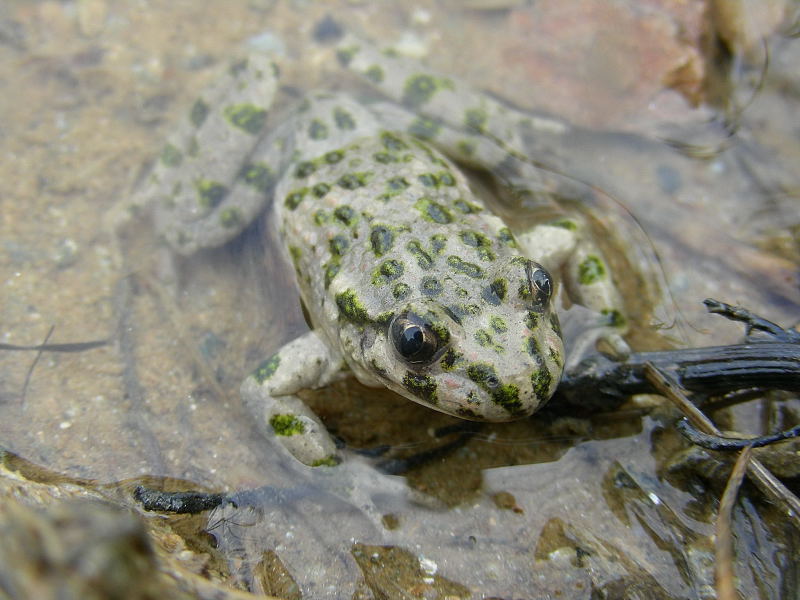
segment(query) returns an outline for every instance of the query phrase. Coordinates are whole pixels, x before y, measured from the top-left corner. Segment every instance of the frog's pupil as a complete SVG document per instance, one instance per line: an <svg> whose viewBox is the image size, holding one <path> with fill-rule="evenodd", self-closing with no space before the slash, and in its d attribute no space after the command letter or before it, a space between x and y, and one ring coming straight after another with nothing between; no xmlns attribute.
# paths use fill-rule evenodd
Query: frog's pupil
<svg viewBox="0 0 800 600"><path fill-rule="evenodd" d="M408 327L407 327L401 332L398 349L403 356L407 357L411 357L417 353L422 348L424 341L424 335L422 330L419 326L413 325Z"/></svg>

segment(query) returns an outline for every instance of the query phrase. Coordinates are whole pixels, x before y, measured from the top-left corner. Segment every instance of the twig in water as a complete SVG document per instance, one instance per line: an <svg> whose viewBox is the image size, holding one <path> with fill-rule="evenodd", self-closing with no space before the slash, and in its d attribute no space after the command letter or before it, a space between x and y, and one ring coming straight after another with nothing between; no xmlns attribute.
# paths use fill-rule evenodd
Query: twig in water
<svg viewBox="0 0 800 600"><path fill-rule="evenodd" d="M733 542L731 530L731 516L736 497L750 459L752 448L746 447L741 452L736 460L721 500L715 526L715 575L717 596L718 600L739 600L734 583L733 552Z"/></svg>

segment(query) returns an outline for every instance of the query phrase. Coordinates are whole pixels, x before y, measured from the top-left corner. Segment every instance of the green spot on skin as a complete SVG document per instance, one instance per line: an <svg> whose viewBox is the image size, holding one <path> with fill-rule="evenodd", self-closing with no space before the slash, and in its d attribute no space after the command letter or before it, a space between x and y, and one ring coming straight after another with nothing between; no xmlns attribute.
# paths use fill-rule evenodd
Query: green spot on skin
<svg viewBox="0 0 800 600"><path fill-rule="evenodd" d="M277 370L280 364L280 354L275 354L263 362L255 369L252 375L259 385L262 384L270 378Z"/></svg>
<svg viewBox="0 0 800 600"><path fill-rule="evenodd" d="M434 234L430 239L431 243L431 247L434 254L438 255L442 254L447 244L447 237L442 234Z"/></svg>
<svg viewBox="0 0 800 600"><path fill-rule="evenodd" d="M350 206L345 205L335 208L333 215L336 220L349 227L355 224L358 220L358 215Z"/></svg>
<svg viewBox="0 0 800 600"><path fill-rule="evenodd" d="M359 48L356 44L345 48L338 49L336 55L338 60L342 66L348 66L352 59L359 50Z"/></svg>
<svg viewBox="0 0 800 600"><path fill-rule="evenodd" d="M577 226L576 222L570 219L565 218L561 218L550 222L549 225L566 229L572 231L577 230Z"/></svg>
<svg viewBox="0 0 800 600"><path fill-rule="evenodd" d="M493 402L501 406L511 414L516 414L521 410L522 404L519 398L519 389L515 386L508 384L502 385L493 366L488 363L477 362L469 365L466 370L468 377L491 395Z"/></svg>
<svg viewBox="0 0 800 600"><path fill-rule="evenodd" d="M451 347L445 353L440 361L440 365L443 370L448 372L453 370L457 364L463 362L463 355L454 351Z"/></svg>
<svg viewBox="0 0 800 600"><path fill-rule="evenodd" d="M329 288L330 284L339 272L341 267L340 259L338 257L334 257L333 259L324 265L324 285L325 289Z"/></svg>
<svg viewBox="0 0 800 600"><path fill-rule="evenodd" d="M433 264L433 259L422 247L419 241L415 240L411 240L407 243L406 248L416 259L419 266L423 269L427 270L431 268Z"/></svg>
<svg viewBox="0 0 800 600"><path fill-rule="evenodd" d="M304 178L309 176L314 172L316 168L313 162L305 161L298 164L295 173L295 178Z"/></svg>
<svg viewBox="0 0 800 600"><path fill-rule="evenodd" d="M501 317L497 316L490 317L490 324L493 330L497 333L504 333L508 331L508 327L505 321Z"/></svg>
<svg viewBox="0 0 800 600"><path fill-rule="evenodd" d="M199 128L204 123L209 113L209 106L203 99L197 99L190 110L189 117L190 121L195 128Z"/></svg>
<svg viewBox="0 0 800 600"><path fill-rule="evenodd" d="M606 319L609 326L617 328L622 328L626 326L626 321L625 317L621 313L621 312L615 309L602 309L601 313Z"/></svg>
<svg viewBox="0 0 800 600"><path fill-rule="evenodd" d="M419 210L423 218L429 221L441 224L446 224L452 222L452 216L446 208L440 204L426 197L419 199L414 205L417 210Z"/></svg>
<svg viewBox="0 0 800 600"><path fill-rule="evenodd" d="M551 312L549 319L550 324L553 331L560 337L562 336L562 333L559 320L557 315L555 312Z"/></svg>
<svg viewBox="0 0 800 600"><path fill-rule="evenodd" d="M401 282L394 285L392 292L395 299L399 300L403 300L410 295L411 289L407 284Z"/></svg>
<svg viewBox="0 0 800 600"><path fill-rule="evenodd" d="M509 228L505 227L499 230L497 237L500 242L512 248L516 248L517 244L515 239L512 233Z"/></svg>
<svg viewBox="0 0 800 600"><path fill-rule="evenodd" d="M442 171L436 175L437 178L440 184L446 186L450 187L455 186L456 182L455 178L451 173L446 171Z"/></svg>
<svg viewBox="0 0 800 600"><path fill-rule="evenodd" d="M412 107L417 107L429 101L438 90L446 87L452 89L453 85L449 80L427 74L417 74L408 78L405 84L402 100L403 104Z"/></svg>
<svg viewBox="0 0 800 600"><path fill-rule="evenodd" d="M485 130L487 119L487 114L485 110L481 108L476 108L472 109L468 109L465 113L464 124L468 132L475 133L483 133Z"/></svg>
<svg viewBox="0 0 800 600"><path fill-rule="evenodd" d="M453 255L447 257L447 264L457 272L462 273L472 278L478 279L484 277L483 269L477 265L464 261L460 257Z"/></svg>
<svg viewBox="0 0 800 600"><path fill-rule="evenodd" d="M542 368L533 372L531 376L531 381L534 393L541 403L546 402L550 396L550 387L552 382L552 378L550 372L546 368Z"/></svg>
<svg viewBox="0 0 800 600"><path fill-rule="evenodd" d="M589 285L597 282L601 280L605 277L606 271L603 262L596 256L590 254L578 267L578 278L581 285Z"/></svg>
<svg viewBox="0 0 800 600"><path fill-rule="evenodd" d="M339 186L345 189L352 190L366 186L372 175L370 172L360 172L356 173L348 173L342 176L337 182Z"/></svg>
<svg viewBox="0 0 800 600"><path fill-rule="evenodd" d="M430 298L434 298L438 296L442 293L443 289L442 283L437 278L428 276L423 278L420 287L421 292L426 296Z"/></svg>
<svg viewBox="0 0 800 600"><path fill-rule="evenodd" d="M335 256L341 256L345 254L349 247L350 243L349 239L343 235L337 235L332 238L329 242L330 252Z"/></svg>
<svg viewBox="0 0 800 600"><path fill-rule="evenodd" d="M305 433L305 424L295 416L290 414L276 414L270 420L270 424L277 436L291 436Z"/></svg>
<svg viewBox="0 0 800 600"><path fill-rule="evenodd" d="M382 68L378 65L372 65L363 73L368 79L374 83L379 84L383 82L384 76L384 72Z"/></svg>
<svg viewBox="0 0 800 600"><path fill-rule="evenodd" d="M462 241L467 245L476 248L481 259L487 261L493 261L495 257L494 253L489 249L492 244L488 237L481 233L473 231L462 231L459 235Z"/></svg>
<svg viewBox="0 0 800 600"><path fill-rule="evenodd" d="M284 205L292 211L296 209L303 200L308 192L308 188L300 188L302 189L295 190L286 195Z"/></svg>
<svg viewBox="0 0 800 600"><path fill-rule="evenodd" d="M506 280L502 278L498 278L483 290L482 297L486 302L495 306L499 306L505 298L507 293L507 284Z"/></svg>
<svg viewBox="0 0 800 600"><path fill-rule="evenodd" d="M474 317L480 315L481 309L478 305L472 304L461 303L459 304L451 305L449 308L459 321L467 317Z"/></svg>
<svg viewBox="0 0 800 600"><path fill-rule="evenodd" d="M533 330L538 326L539 320L539 314L533 311L528 311L525 320L525 324L528 329Z"/></svg>
<svg viewBox="0 0 800 600"><path fill-rule="evenodd" d="M341 316L352 323L359 324L363 324L369 322L369 317L366 308L352 289L348 289L335 296L335 300Z"/></svg>
<svg viewBox="0 0 800 600"><path fill-rule="evenodd" d="M238 104L225 107L223 113L226 119L235 127L249 134L254 135L260 133L266 123L267 111L252 104Z"/></svg>
<svg viewBox="0 0 800 600"><path fill-rule="evenodd" d="M464 139L457 143L457 149L459 153L466 157L470 157L474 154L476 147L475 143L469 140Z"/></svg>
<svg viewBox="0 0 800 600"><path fill-rule="evenodd" d="M492 345L492 339L490 334L486 330L480 329L473 335L480 346L484 347Z"/></svg>
<svg viewBox="0 0 800 600"><path fill-rule="evenodd" d="M373 226L370 233L370 244L373 252L377 257L381 257L392 248L394 241L394 234L388 227L381 225Z"/></svg>
<svg viewBox="0 0 800 600"><path fill-rule="evenodd" d="M341 161L344 157L344 153L339 150L331 151L325 154L324 157L325 162L329 164L335 164Z"/></svg>
<svg viewBox="0 0 800 600"><path fill-rule="evenodd" d="M313 220L315 225L320 226L326 224L330 221L330 215L325 211L319 208L313 215Z"/></svg>
<svg viewBox="0 0 800 600"><path fill-rule="evenodd" d="M195 182L195 186L198 196L198 202L201 207L206 210L212 209L219 205L227 194L228 190L224 185L213 181L200 179Z"/></svg>
<svg viewBox="0 0 800 600"><path fill-rule="evenodd" d="M254 188L263 194L267 194L270 190L275 180L273 175L268 166L264 163L251 163L244 166L240 172L239 177L248 185Z"/></svg>
<svg viewBox="0 0 800 600"><path fill-rule="evenodd" d="M408 128L408 133L420 139L429 140L435 138L438 134L440 130L440 125L439 121L424 117L419 117L412 121Z"/></svg>
<svg viewBox="0 0 800 600"><path fill-rule="evenodd" d="M419 399L431 405L435 405L437 401L437 386L435 381L432 377L415 373L408 371L403 379L403 386L410 392Z"/></svg>
<svg viewBox="0 0 800 600"><path fill-rule="evenodd" d="M392 311L386 311L379 314L376 318L376 323L382 326L388 326L388 325L394 317L395 313Z"/></svg>
<svg viewBox="0 0 800 600"><path fill-rule="evenodd" d="M183 160L183 154L177 147L171 144L166 144L161 153L160 159L163 165L173 168L179 166Z"/></svg>
<svg viewBox="0 0 800 600"><path fill-rule="evenodd" d="M356 125L355 121L350 113L339 107L335 107L333 113L334 122L339 130L351 130L355 129Z"/></svg>
<svg viewBox="0 0 800 600"><path fill-rule="evenodd" d="M514 414L520 412L522 408L522 403L519 399L519 388L516 386L508 384L502 386L492 394L492 401L501 406L510 413Z"/></svg>
<svg viewBox="0 0 800 600"><path fill-rule="evenodd" d="M312 187L312 194L317 198L321 198L325 196L330 190L330 185L323 182L317 184Z"/></svg>
<svg viewBox="0 0 800 600"><path fill-rule="evenodd" d="M333 467L337 466L340 462L340 461L337 457L332 455L324 458L313 461L310 466L313 467L321 467L319 466Z"/></svg>
<svg viewBox="0 0 800 600"><path fill-rule="evenodd" d="M410 184L408 182L404 177L395 177L387 180L387 188L391 191L400 191L409 187Z"/></svg>
<svg viewBox="0 0 800 600"><path fill-rule="evenodd" d="M382 143L387 150L392 151L398 151L408 149L407 144L395 134L390 132L383 132L381 135L381 139Z"/></svg>
<svg viewBox="0 0 800 600"><path fill-rule="evenodd" d="M225 228L235 228L242 224L242 216L238 209L234 207L230 207L220 211L219 220L220 224Z"/></svg>
<svg viewBox="0 0 800 600"><path fill-rule="evenodd" d="M397 157L387 152L378 152L373 155L374 160L380 163L384 164L388 164L392 162L397 162Z"/></svg>
<svg viewBox="0 0 800 600"><path fill-rule="evenodd" d="M437 176L431 173L426 174L422 174L418 176L418 180L423 186L430 187L438 187L438 181Z"/></svg>
<svg viewBox="0 0 800 600"><path fill-rule="evenodd" d="M524 348L530 356L536 358L542 355L538 343L534 337L528 337L524 344Z"/></svg>
<svg viewBox="0 0 800 600"><path fill-rule="evenodd" d="M404 272L404 267L403 263L394 259L385 261L373 271L372 280L372 284L379 286L386 284L401 277Z"/></svg>
<svg viewBox="0 0 800 600"><path fill-rule="evenodd" d="M313 119L309 126L308 134L311 139L316 141L328 139L328 129L327 125L318 119Z"/></svg>
<svg viewBox="0 0 800 600"><path fill-rule="evenodd" d="M464 214L473 214L484 210L478 205L467 201L462 198L460 198L454 201L455 208Z"/></svg>

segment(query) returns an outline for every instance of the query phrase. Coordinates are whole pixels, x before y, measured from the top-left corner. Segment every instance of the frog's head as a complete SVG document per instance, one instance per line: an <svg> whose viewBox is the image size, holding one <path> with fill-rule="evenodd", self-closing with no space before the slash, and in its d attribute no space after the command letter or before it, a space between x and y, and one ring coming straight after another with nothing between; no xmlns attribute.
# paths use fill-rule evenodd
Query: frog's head
<svg viewBox="0 0 800 600"><path fill-rule="evenodd" d="M541 265L518 256L500 260L495 270L469 293L464 282L452 279L444 283L454 292L441 294L435 299L422 297L399 303L387 323L385 337L379 336L363 357L388 387L415 401L446 413L468 419L488 421L506 421L528 416L546 403L556 389L563 367L563 349L557 316L551 305L554 285L549 274Z"/></svg>

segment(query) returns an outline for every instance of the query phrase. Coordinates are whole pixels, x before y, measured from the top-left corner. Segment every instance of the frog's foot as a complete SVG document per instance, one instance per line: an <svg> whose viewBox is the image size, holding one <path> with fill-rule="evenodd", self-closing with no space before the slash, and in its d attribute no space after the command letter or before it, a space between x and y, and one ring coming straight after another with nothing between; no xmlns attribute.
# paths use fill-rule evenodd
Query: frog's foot
<svg viewBox="0 0 800 600"><path fill-rule="evenodd" d="M256 420L257 427L269 438L277 440L297 459L309 466L333 466L339 462L334 442L324 425L313 412L295 393L302 389L322 387L339 378L343 375L341 358L332 355L328 348L315 332L311 331L286 345L278 352L261 364L243 383L240 390L243 401L249 412Z"/></svg>

